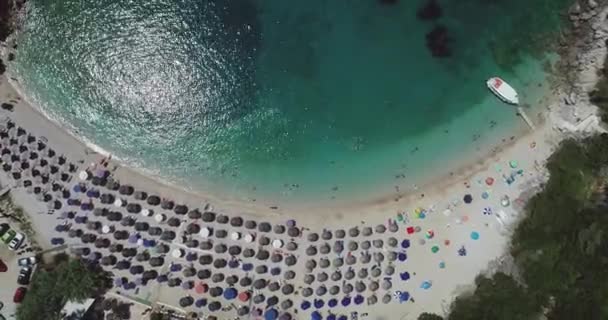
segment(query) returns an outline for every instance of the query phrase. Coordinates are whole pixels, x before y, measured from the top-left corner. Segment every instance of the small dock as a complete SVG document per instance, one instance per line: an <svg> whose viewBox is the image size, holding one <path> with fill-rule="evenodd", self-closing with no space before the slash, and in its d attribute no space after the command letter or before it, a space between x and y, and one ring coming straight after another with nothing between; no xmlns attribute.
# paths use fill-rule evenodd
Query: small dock
<svg viewBox="0 0 608 320"><path fill-rule="evenodd" d="M522 107L517 107L517 109L518 115L522 117L522 118L526 123L532 130L535 130L535 127L533 123L527 115Z"/></svg>

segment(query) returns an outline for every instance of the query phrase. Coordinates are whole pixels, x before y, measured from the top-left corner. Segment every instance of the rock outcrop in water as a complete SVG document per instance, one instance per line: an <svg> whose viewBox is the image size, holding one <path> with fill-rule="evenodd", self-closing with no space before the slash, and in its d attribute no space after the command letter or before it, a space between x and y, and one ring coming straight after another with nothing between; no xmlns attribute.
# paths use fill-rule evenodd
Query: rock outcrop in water
<svg viewBox="0 0 608 320"><path fill-rule="evenodd" d="M451 56L451 50L449 45L450 39L448 35L448 31L446 27L442 25L436 25L430 32L426 34L426 43L427 47L431 52L433 56L439 58L443 58Z"/></svg>
<svg viewBox="0 0 608 320"><path fill-rule="evenodd" d="M442 9L438 3L437 0L428 0L426 4L417 11L417 15L418 19L428 21L430 21L438 19L443 15L443 13Z"/></svg>

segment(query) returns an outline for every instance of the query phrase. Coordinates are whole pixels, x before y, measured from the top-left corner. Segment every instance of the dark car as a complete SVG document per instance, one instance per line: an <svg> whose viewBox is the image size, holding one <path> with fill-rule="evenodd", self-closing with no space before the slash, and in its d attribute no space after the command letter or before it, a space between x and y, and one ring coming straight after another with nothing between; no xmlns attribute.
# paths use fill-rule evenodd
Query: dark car
<svg viewBox="0 0 608 320"><path fill-rule="evenodd" d="M17 288L14 295L13 300L14 303L18 303L22 302L27 291L27 288L23 287L18 287L20 288Z"/></svg>
<svg viewBox="0 0 608 320"><path fill-rule="evenodd" d="M25 267L23 268L22 268L19 274L17 279L17 283L21 285L27 285L29 284L32 271L33 270L29 267Z"/></svg>
<svg viewBox="0 0 608 320"><path fill-rule="evenodd" d="M9 224L5 223L1 223L3 224L0 224L0 236L4 235L10 228Z"/></svg>
<svg viewBox="0 0 608 320"><path fill-rule="evenodd" d="M8 269L5 263L0 259L0 272L6 272Z"/></svg>

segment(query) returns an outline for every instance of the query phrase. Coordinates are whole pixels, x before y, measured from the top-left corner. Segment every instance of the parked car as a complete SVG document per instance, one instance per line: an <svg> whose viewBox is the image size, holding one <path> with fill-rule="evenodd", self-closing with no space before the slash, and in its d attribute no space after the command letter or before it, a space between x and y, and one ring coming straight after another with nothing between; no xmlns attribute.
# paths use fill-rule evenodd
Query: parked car
<svg viewBox="0 0 608 320"><path fill-rule="evenodd" d="M10 240L9 245L8 244L9 249L14 251L18 249L22 244L25 238L25 236L23 233L17 232L16 232L15 236Z"/></svg>
<svg viewBox="0 0 608 320"><path fill-rule="evenodd" d="M0 224L0 237L4 235L10 228L9 224L5 223L1 223L3 224Z"/></svg>
<svg viewBox="0 0 608 320"><path fill-rule="evenodd" d="M20 288L17 288L14 295L13 300L14 303L18 303L22 302L27 291L27 288L23 287L18 287Z"/></svg>
<svg viewBox="0 0 608 320"><path fill-rule="evenodd" d="M8 269L5 263L0 259L0 272L6 272Z"/></svg>
<svg viewBox="0 0 608 320"><path fill-rule="evenodd" d="M32 268L28 267L25 267L21 269L17 279L17 283L21 285L29 285L31 275L32 271Z"/></svg>
<svg viewBox="0 0 608 320"><path fill-rule="evenodd" d="M18 265L22 267L29 266L33 265L39 262L39 258L36 256L29 256L31 257L26 257L18 259Z"/></svg>
<svg viewBox="0 0 608 320"><path fill-rule="evenodd" d="M1 236L0 239L1 240L5 243L8 244L13 238L16 234L16 231L12 230L9 230Z"/></svg>

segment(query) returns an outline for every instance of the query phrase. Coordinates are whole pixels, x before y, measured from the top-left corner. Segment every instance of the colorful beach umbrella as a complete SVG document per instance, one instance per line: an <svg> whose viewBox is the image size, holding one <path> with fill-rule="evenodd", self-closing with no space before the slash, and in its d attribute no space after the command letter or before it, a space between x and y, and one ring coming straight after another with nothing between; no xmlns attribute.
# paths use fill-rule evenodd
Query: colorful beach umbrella
<svg viewBox="0 0 608 320"><path fill-rule="evenodd" d="M476 240L480 239L479 238L479 233L475 231L472 231L470 235L471 239Z"/></svg>
<svg viewBox="0 0 608 320"><path fill-rule="evenodd" d="M406 239L404 239L401 243L401 247L405 249L409 248L410 246L410 240Z"/></svg>
<svg viewBox="0 0 608 320"><path fill-rule="evenodd" d="M300 306L302 310L306 310L310 308L311 306L310 302L306 301L303 301Z"/></svg>

